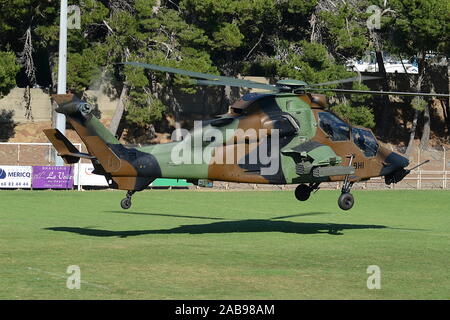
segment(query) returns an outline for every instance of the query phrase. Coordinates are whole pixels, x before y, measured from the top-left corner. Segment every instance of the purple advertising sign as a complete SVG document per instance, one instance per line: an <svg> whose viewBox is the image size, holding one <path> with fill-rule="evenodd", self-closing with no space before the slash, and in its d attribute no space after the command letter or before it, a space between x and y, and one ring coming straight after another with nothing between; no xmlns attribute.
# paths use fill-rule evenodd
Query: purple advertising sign
<svg viewBox="0 0 450 320"><path fill-rule="evenodd" d="M32 188L48 188L69 189L73 188L74 181L73 178L73 167L65 166L33 166Z"/></svg>

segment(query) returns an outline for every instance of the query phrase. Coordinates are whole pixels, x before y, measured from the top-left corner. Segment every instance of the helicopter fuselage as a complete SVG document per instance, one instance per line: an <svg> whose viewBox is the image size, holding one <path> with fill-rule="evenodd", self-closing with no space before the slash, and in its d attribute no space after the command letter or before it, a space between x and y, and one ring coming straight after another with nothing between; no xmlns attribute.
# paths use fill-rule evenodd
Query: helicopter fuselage
<svg viewBox="0 0 450 320"><path fill-rule="evenodd" d="M197 179L263 184L291 184L342 181L347 178L351 182L367 180L373 177L389 174L407 165L407 160L399 155L395 165L385 161L394 153L379 145L370 129L359 127L353 127L325 109L326 101L323 95L279 93L277 94L248 94L231 106L229 112L215 119L204 122L201 126L194 127L182 141L138 148L138 151L152 155L160 165L160 177L187 179L193 181ZM178 156L180 161L173 160Z"/></svg>
<svg viewBox="0 0 450 320"><path fill-rule="evenodd" d="M353 207L353 196L349 193L353 183L384 175L387 183L397 183L411 171L403 169L409 164L407 159L380 146L370 129L351 126L326 109L326 100L324 95L281 93L273 94L247 94L231 106L229 112L214 119L194 124L194 130L181 132L182 140L169 143L139 147L123 146L101 123L92 113L92 106L78 100L71 94L53 96L58 105L57 111L65 114L69 122L83 141L88 150L87 154L79 152L58 129L45 129L45 133L67 164L77 163L81 157L92 161L95 174L104 175L110 187L116 189L127 190L127 197L121 201L122 208L127 209L131 206L131 197L134 192L142 190L157 178L185 179L196 184L200 179L259 184L299 184L295 192L296 199L306 201L313 190L317 189L322 182L343 181L342 192L337 204L345 211Z"/></svg>

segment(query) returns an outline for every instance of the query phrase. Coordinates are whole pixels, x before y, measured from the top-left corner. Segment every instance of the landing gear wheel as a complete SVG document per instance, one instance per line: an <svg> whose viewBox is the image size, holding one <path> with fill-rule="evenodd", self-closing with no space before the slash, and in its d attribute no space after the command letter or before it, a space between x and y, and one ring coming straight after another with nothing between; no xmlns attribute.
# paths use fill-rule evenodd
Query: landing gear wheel
<svg viewBox="0 0 450 320"><path fill-rule="evenodd" d="M341 209L344 210L348 210L352 208L354 204L354 199L351 193L342 193L339 198L338 200L338 204Z"/></svg>
<svg viewBox="0 0 450 320"><path fill-rule="evenodd" d="M121 207L124 209L128 209L130 208L132 203L131 202L131 198L125 198L121 200Z"/></svg>
<svg viewBox="0 0 450 320"><path fill-rule="evenodd" d="M130 208L132 203L131 201L132 195L137 191L133 190L129 190L131 191L128 191L125 198L121 200L121 207L124 209L128 209Z"/></svg>
<svg viewBox="0 0 450 320"><path fill-rule="evenodd" d="M311 192L313 189L305 184L301 184L296 187L295 192L294 194L297 200L301 201L305 201L309 199Z"/></svg>

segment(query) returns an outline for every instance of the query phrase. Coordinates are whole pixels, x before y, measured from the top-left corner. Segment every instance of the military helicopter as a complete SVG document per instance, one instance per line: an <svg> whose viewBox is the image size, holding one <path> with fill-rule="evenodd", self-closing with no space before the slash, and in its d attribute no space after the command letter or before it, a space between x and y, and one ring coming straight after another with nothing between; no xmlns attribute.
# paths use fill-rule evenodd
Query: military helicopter
<svg viewBox="0 0 450 320"><path fill-rule="evenodd" d="M300 201L306 201L313 191L317 191L322 182L343 182L338 204L342 210L350 210L354 204L354 198L350 192L354 183L375 177L384 176L386 184L398 183L415 168L405 169L409 164L408 159L381 146L370 129L350 125L328 110L326 96L318 92L326 91L353 94L366 94L450 97L446 94L353 90L326 88L330 85L359 81L371 80L376 77L364 76L311 85L299 80L280 80L274 86L253 81L220 76L137 62L125 62L126 65L188 76L195 85L216 85L265 89L267 93L248 93L230 106L227 113L202 123L186 134L182 140L163 144L134 147L123 145L101 123L92 113L93 107L87 103L79 100L72 94L53 95L57 112L65 114L68 121L86 145L88 153L81 153L58 129L47 129L43 131L67 164L77 163L80 158L90 159L94 167L93 173L105 176L110 188L127 190L126 197L120 202L123 209L130 209L132 195L137 191L141 191L157 178L167 178L184 179L195 184L202 180L263 184L297 184L294 195Z"/></svg>

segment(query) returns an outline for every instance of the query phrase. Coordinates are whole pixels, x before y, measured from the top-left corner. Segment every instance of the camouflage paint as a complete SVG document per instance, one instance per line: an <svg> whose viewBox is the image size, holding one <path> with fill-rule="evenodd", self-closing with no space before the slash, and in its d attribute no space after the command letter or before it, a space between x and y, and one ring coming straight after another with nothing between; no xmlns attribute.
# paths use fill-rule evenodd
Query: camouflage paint
<svg viewBox="0 0 450 320"><path fill-rule="evenodd" d="M46 133L60 154L67 154L66 160L71 163L78 157L91 157L96 173L105 175L112 188L128 190L140 190L144 188L156 178L203 179L249 183L284 184L314 183L328 181L342 181L345 176L333 175L318 178L313 175L313 168L324 167L333 168L322 172L341 172L343 166L349 166L350 156L353 155L354 174L350 176L351 181L358 181L394 172L406 164L386 149L379 147L375 156L368 157L355 145L351 136L349 140L337 142L330 140L320 127L318 113L325 112L326 102L325 96L313 94L276 93L278 94L247 94L230 107L229 112L217 119L205 122L201 128L195 128L190 133L190 137L181 141L133 148L124 146L104 127L96 117L80 108L79 103L73 95L55 95L54 99L58 104L58 112L65 113L69 121L87 147L89 155L78 154L68 141L49 129ZM257 153L264 143L272 139L273 129L279 129L280 119L284 120L288 119L292 127L297 129L296 133L279 136L279 150L271 155L280 164L275 174L267 175L262 174L265 165L259 161L254 164L249 163L249 159ZM220 139L196 144L190 141L203 138L198 136L214 129L221 133ZM175 163L173 153L182 149L191 151L190 164ZM223 159L224 155L231 151L236 155L239 148L245 151L242 158L235 157L232 163L217 163L217 159ZM244 137L247 129L256 129L257 136ZM267 136L259 136L259 129L267 129ZM198 164L198 159L205 160Z"/></svg>

